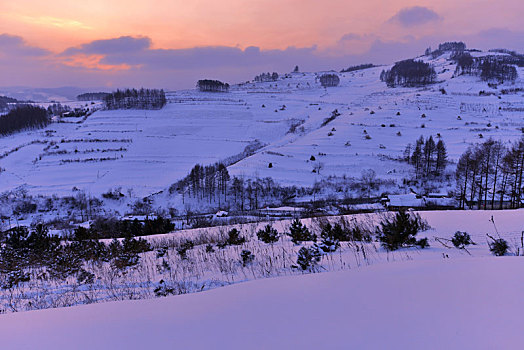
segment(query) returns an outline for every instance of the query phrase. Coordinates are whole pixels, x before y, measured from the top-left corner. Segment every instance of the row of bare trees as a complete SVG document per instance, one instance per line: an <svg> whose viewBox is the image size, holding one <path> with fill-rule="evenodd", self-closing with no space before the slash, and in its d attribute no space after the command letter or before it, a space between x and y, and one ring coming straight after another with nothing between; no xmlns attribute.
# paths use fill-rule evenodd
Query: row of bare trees
<svg viewBox="0 0 524 350"><path fill-rule="evenodd" d="M461 156L458 162L456 172L457 192L460 208L475 207L479 209L489 209L518 208L522 206L523 192L524 146L524 136L518 141L509 145L490 139L481 144L469 147Z"/></svg>
<svg viewBox="0 0 524 350"><path fill-rule="evenodd" d="M145 89L143 88L139 90L135 89L118 90L106 95L104 98L106 108L111 110L116 109L160 109L167 103L164 90L152 89Z"/></svg>
<svg viewBox="0 0 524 350"><path fill-rule="evenodd" d="M262 73L256 76L255 75L254 81L257 82L270 82L277 81L279 77L278 73L275 72L271 73L267 72L268 73Z"/></svg>
<svg viewBox="0 0 524 350"><path fill-rule="evenodd" d="M305 189L294 187L281 186L276 183L270 178L264 178L248 179L241 177L231 177L225 165L221 163L214 164L205 166L198 164L194 166L186 177L171 186L170 191L172 193L177 192L183 195L184 200L191 198L201 201L206 201L210 204L226 209L235 209L239 211L254 210L269 204L284 202Z"/></svg>

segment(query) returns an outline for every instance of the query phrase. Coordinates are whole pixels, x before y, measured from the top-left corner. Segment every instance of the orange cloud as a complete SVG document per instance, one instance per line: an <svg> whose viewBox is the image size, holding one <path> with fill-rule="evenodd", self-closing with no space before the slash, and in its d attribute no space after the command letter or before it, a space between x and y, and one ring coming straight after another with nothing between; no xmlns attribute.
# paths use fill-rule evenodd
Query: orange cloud
<svg viewBox="0 0 524 350"><path fill-rule="evenodd" d="M335 45L344 34L353 33L363 36L375 35L388 40L397 40L406 35L421 36L411 28L384 28L383 24L402 10L416 7L430 7L442 20L430 22L433 26L424 27L422 35L470 33L495 27L502 27L512 30L520 30L522 25L520 15L524 9L524 3L519 0L488 1L484 0L442 0L438 2L414 0L397 0L393 1L377 0L240 0L156 0L152 1L132 0L98 0L82 1L60 0L17 0L13 1L0 1L0 33L7 32L23 36L32 45L42 45L57 52L87 42L103 38L144 35L152 38L156 48L178 49L199 46L225 46L245 48L252 45L267 49L283 49L289 46L326 48ZM406 23L405 14L400 13L399 18ZM431 21L431 14L418 13L419 17L427 15Z"/></svg>
<svg viewBox="0 0 524 350"><path fill-rule="evenodd" d="M101 62L105 56L98 54L77 54L70 56L57 58L61 63L67 66L77 68L82 68L95 70L110 71L124 71L129 70L132 68L139 68L141 65L130 65L125 63L117 64L106 64Z"/></svg>

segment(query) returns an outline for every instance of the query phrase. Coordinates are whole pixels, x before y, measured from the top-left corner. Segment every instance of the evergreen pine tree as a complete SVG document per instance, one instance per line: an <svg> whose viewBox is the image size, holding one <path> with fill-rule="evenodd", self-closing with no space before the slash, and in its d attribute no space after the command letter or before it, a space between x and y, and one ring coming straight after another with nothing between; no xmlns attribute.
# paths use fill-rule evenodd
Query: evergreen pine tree
<svg viewBox="0 0 524 350"><path fill-rule="evenodd" d="M447 152L446 147L443 141L439 140L437 143L436 148L436 171L437 175L439 175L443 173L446 167L447 163Z"/></svg>
<svg viewBox="0 0 524 350"><path fill-rule="evenodd" d="M317 237L316 235L311 233L307 227L301 223L299 219L294 219L290 227L288 235L291 237L291 241L296 244L299 244L304 241L316 241Z"/></svg>

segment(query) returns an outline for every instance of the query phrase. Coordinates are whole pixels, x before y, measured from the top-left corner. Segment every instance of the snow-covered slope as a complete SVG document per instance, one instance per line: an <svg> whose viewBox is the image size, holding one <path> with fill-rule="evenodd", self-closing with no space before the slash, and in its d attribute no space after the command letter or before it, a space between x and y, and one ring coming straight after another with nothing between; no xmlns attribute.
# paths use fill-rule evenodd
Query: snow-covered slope
<svg viewBox="0 0 524 350"><path fill-rule="evenodd" d="M0 192L24 185L30 192L69 194L73 186L95 195L116 187L131 188L140 196L161 190L182 177L197 163L208 164L241 153L246 146L258 140L265 146L253 155L232 165L229 170L234 175L270 177L284 184L312 185L315 181L331 175L360 176L362 169L373 168L380 178L401 179L411 170L409 166L390 159L400 157L406 145L414 142L419 136L440 135L446 143L451 160L456 160L468 145L489 137L510 141L522 136L524 101L522 93L500 94L501 89L524 87L522 77L510 85L500 85L495 89L475 77L467 76L452 77L455 67L447 54L435 59L422 58L435 66L439 83L422 88L388 88L379 78L381 71L388 67L378 67L347 73L340 73L341 82L338 87L323 89L318 82L319 73L291 73L276 82L248 83L236 86L227 94L184 91L170 93L168 106L159 111L100 111L92 115L84 122L54 123L44 130L24 132L0 139L0 166L6 170L0 173ZM341 115L327 125L321 126L336 108ZM496 93L489 96L478 96L481 90ZM312 171L319 162L323 165L320 173ZM309 161L313 154L317 161ZM519 68L520 78L524 70Z"/></svg>
<svg viewBox="0 0 524 350"><path fill-rule="evenodd" d="M11 349L136 349L159 348L194 349L472 349L519 349L524 341L520 311L524 306L522 297L524 266L518 257L476 258L440 261L401 262L373 266L349 271L260 280L200 293L151 300L129 301L11 314L0 317L0 334L3 347Z"/></svg>

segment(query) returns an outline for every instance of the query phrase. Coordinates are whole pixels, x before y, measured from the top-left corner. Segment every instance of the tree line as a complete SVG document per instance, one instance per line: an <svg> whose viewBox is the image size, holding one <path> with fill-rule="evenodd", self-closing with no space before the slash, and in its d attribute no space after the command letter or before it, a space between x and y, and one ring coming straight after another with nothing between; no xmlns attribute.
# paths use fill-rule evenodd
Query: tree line
<svg viewBox="0 0 524 350"><path fill-rule="evenodd" d="M397 87L395 86L412 87L434 83L437 76L435 70L430 64L420 61L416 61L413 59L409 59L398 62L389 70L383 70L380 75L380 79L387 84L388 87Z"/></svg>
<svg viewBox="0 0 524 350"><path fill-rule="evenodd" d="M349 68L343 69L339 72L343 73L356 71L370 68L375 67L375 65L370 63L366 64L362 64L348 67Z"/></svg>
<svg viewBox="0 0 524 350"><path fill-rule="evenodd" d="M459 159L456 170L457 194L460 208L475 207L482 209L518 208L522 206L524 157L524 136L518 141L512 144L507 145L500 141L489 139L483 143L471 146L463 153Z"/></svg>
<svg viewBox="0 0 524 350"><path fill-rule="evenodd" d="M319 79L320 82L323 87L334 87L339 85L340 81L340 79L337 74L323 74Z"/></svg>
<svg viewBox="0 0 524 350"><path fill-rule="evenodd" d="M63 280L74 275L79 283L93 283L95 275L84 269L86 262L98 263L110 261L113 268L122 269L136 265L140 258L138 254L151 250L149 243L142 239L135 239L129 235L121 241L115 239L110 244L106 244L96 239L92 239L87 229L80 227L75 230L69 241L61 241L59 237L51 235L45 226L39 224L30 230L24 226L15 227L2 233L0 249L0 271L6 278L2 279L1 289L10 289L23 282L29 282L32 276L31 269L45 268L46 275L54 279Z"/></svg>
<svg viewBox="0 0 524 350"><path fill-rule="evenodd" d="M262 73L256 76L255 75L254 81L257 82L270 82L277 81L279 77L278 73L275 72L271 73L267 72L268 73Z"/></svg>
<svg viewBox="0 0 524 350"><path fill-rule="evenodd" d="M423 136L416 140L415 145L409 144L407 145L404 152L404 160L415 167L416 178L424 178L440 176L444 173L447 163L447 150L444 141L440 138L436 143L431 135L425 140Z"/></svg>
<svg viewBox="0 0 524 350"><path fill-rule="evenodd" d="M103 101L108 94L109 96L109 93L105 92L91 92L89 93L85 93L78 95L77 96L77 100L80 101Z"/></svg>
<svg viewBox="0 0 524 350"><path fill-rule="evenodd" d="M105 107L110 110L119 109L160 109L167 103L164 90L154 89L146 89L142 88L139 90L135 89L117 90L116 91L106 95L104 98Z"/></svg>
<svg viewBox="0 0 524 350"><path fill-rule="evenodd" d="M493 55L482 57L472 57L470 53L466 52L460 52L450 56L457 64L454 75L471 75L478 76L485 81L495 81L499 82L510 81L514 81L518 78L518 73L514 65L516 63L512 60L512 56L493 56Z"/></svg>
<svg viewBox="0 0 524 350"><path fill-rule="evenodd" d="M446 52L452 52L456 53L465 51L466 49L466 44L463 42L443 42L445 43L440 43L437 49L433 51L432 51L431 47L428 47L425 51L425 55L427 56L431 56L435 58L441 55Z"/></svg>
<svg viewBox="0 0 524 350"><path fill-rule="evenodd" d="M503 61L508 64L512 64L516 65L520 67L524 67L524 55L519 53L518 52L505 49L491 49L493 50L489 50L489 52L504 53L508 56L503 56L501 57L505 60Z"/></svg>
<svg viewBox="0 0 524 350"><path fill-rule="evenodd" d="M85 239L126 238L152 235L163 234L173 231L175 227L168 219L159 216L151 219L147 218L142 223L136 219L132 220L119 220L112 218L99 218L93 221L89 229L84 229L82 232ZM78 231L75 235L78 236Z"/></svg>
<svg viewBox="0 0 524 350"><path fill-rule="evenodd" d="M51 116L56 115L61 116L66 113L68 113L72 111L71 107L67 106L68 105L63 105L59 103L54 103L50 105L49 105L47 109L48 114Z"/></svg>
<svg viewBox="0 0 524 350"><path fill-rule="evenodd" d="M204 79L203 80L199 80L197 83L197 88L202 92L228 92L230 87L229 83L224 83L218 80L214 80Z"/></svg>
<svg viewBox="0 0 524 350"><path fill-rule="evenodd" d="M211 165L205 165L196 164L191 170L188 175L179 181L170 188L170 192L174 192L175 190L185 195L202 200L207 199L211 204L216 198L219 202L227 200L228 188L228 183L230 179L230 176L226 166L222 163L216 163Z"/></svg>
<svg viewBox="0 0 524 350"><path fill-rule="evenodd" d="M5 115L0 116L0 135L8 135L21 130L30 129L43 128L50 124L50 119L46 110L42 108L30 105L23 105L11 110Z"/></svg>
<svg viewBox="0 0 524 350"><path fill-rule="evenodd" d="M0 112L7 111L9 108L9 104L19 103L19 101L13 98L12 98L5 96L0 96Z"/></svg>
<svg viewBox="0 0 524 350"><path fill-rule="evenodd" d="M307 190L293 186L289 187L280 186L270 178L245 179L241 177L231 177L226 166L222 163L216 163L214 164L205 166L198 164L193 167L187 176L170 187L170 193L178 192L183 196L183 200L191 198L202 200L206 200L210 203L217 204L219 208L234 209L241 211L251 210L255 210L276 200L280 203L295 196L298 192Z"/></svg>

